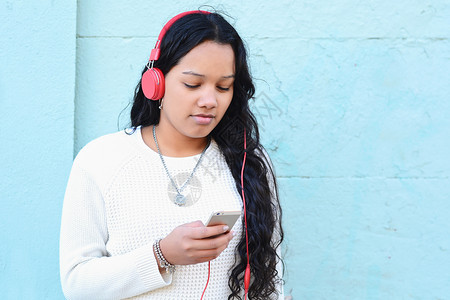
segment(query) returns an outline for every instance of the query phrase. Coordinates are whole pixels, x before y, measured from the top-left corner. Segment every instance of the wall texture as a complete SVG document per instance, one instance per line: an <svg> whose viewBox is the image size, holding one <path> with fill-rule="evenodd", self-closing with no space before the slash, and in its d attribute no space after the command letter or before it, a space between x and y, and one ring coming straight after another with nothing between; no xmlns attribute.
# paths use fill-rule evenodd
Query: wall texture
<svg viewBox="0 0 450 300"><path fill-rule="evenodd" d="M61 202L72 158L87 142L101 135L125 127L133 90L161 28L170 17L181 11L195 9L206 3L226 12L247 43L257 91L253 107L260 123L263 140L276 166L284 211L286 275L286 294L292 293L293 299L447 299L450 294L450 159L450 98L450 4L445 0L425 1L250 1L182 1L160 2L138 1L132 6L126 1L80 1L60 4L48 1L25 5L23 1L7 1L1 4L0 45L0 103L3 112L1 138L1 209L0 286L7 299L60 299L57 250Z"/></svg>
<svg viewBox="0 0 450 300"><path fill-rule="evenodd" d="M0 109L1 113L0 150L0 299L63 299L59 281L58 249L59 239L59 226L64 192L73 157L73 128L75 81L76 35L76 3L72 1L14 1L0 1Z"/></svg>

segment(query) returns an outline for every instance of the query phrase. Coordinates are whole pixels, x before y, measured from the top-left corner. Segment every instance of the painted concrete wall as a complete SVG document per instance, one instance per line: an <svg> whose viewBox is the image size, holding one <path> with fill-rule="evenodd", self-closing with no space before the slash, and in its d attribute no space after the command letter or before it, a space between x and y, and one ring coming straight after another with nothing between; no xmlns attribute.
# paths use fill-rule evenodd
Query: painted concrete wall
<svg viewBox="0 0 450 300"><path fill-rule="evenodd" d="M76 3L72 1L14 1L0 1L0 110L2 115L0 125L0 299L63 299L59 281L58 247L59 243L59 227L63 196L73 157L73 128L75 81L76 35Z"/></svg>
<svg viewBox="0 0 450 300"><path fill-rule="evenodd" d="M89 140L127 125L127 110L118 117L131 100L134 88L161 28L170 17L181 11L195 9L206 3L226 12L235 19L230 19L247 42L257 90L254 108L259 120L264 142L276 166L284 209L286 274L286 295L292 290L293 299L447 299L450 294L450 162L448 155L450 148L450 41L450 4L446 1L275 1L228 1L226 5L216 1L174 1L168 2L138 1L131 5L126 1L79 1L63 5L47 1L25 7L23 2L7 1L2 7L1 44L0 93L1 108L3 113L1 137L8 147L1 147L2 240L7 239L0 247L0 285L7 298L62 299L57 271L57 238L62 197L72 158ZM23 85L17 72L20 67L27 71L33 83ZM76 64L75 59L74 18L77 9Z"/></svg>

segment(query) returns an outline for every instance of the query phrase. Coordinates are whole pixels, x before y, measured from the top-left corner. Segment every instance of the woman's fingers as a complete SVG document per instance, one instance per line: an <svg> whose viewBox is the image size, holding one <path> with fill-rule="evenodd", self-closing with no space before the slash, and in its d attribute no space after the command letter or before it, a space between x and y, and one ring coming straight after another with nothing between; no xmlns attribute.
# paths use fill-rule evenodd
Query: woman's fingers
<svg viewBox="0 0 450 300"><path fill-rule="evenodd" d="M200 220L195 221L190 223L187 223L180 226L189 227L204 227L203 221L202 223Z"/></svg>
<svg viewBox="0 0 450 300"><path fill-rule="evenodd" d="M224 245L226 249L226 247L231 240L233 236L233 232L229 232L225 233L222 233L222 234L207 238L196 240L193 242L192 246L194 249L201 250L211 250L220 249L224 247Z"/></svg>
<svg viewBox="0 0 450 300"><path fill-rule="evenodd" d="M191 259L193 259L196 263L200 263L212 260L218 257L228 246L228 242L217 248L208 249L204 250L196 250L192 252L193 257L192 255Z"/></svg>
<svg viewBox="0 0 450 300"><path fill-rule="evenodd" d="M209 227L202 226L189 228L191 229L190 236L193 239L203 239L212 237L223 234L229 231L231 229L226 225L216 225L212 226L207 226Z"/></svg>
<svg viewBox="0 0 450 300"><path fill-rule="evenodd" d="M174 229L170 234L160 241L160 247L163 254L170 263L183 265L192 264L208 261L217 258L228 245L233 237L233 233L229 231L228 225L218 225L205 227L201 221L197 221L190 223L184 224Z"/></svg>

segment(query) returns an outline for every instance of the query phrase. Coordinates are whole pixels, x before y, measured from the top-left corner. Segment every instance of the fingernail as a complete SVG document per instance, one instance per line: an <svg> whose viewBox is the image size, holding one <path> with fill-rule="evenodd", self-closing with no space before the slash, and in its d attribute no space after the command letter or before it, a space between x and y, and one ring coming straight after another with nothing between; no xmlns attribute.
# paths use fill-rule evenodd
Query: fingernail
<svg viewBox="0 0 450 300"><path fill-rule="evenodd" d="M225 232L229 230L229 227L228 226L224 226L223 229L224 233Z"/></svg>

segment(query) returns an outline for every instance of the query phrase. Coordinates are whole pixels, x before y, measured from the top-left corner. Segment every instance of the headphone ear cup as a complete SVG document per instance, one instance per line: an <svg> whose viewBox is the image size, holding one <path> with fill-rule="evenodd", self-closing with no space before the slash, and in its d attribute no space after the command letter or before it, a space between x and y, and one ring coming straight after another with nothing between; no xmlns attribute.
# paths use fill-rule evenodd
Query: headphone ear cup
<svg viewBox="0 0 450 300"><path fill-rule="evenodd" d="M165 82L163 74L161 70L157 68L151 68L144 72L141 80L141 84L143 92L145 97L151 100L157 100L161 99L164 95L165 89Z"/></svg>

